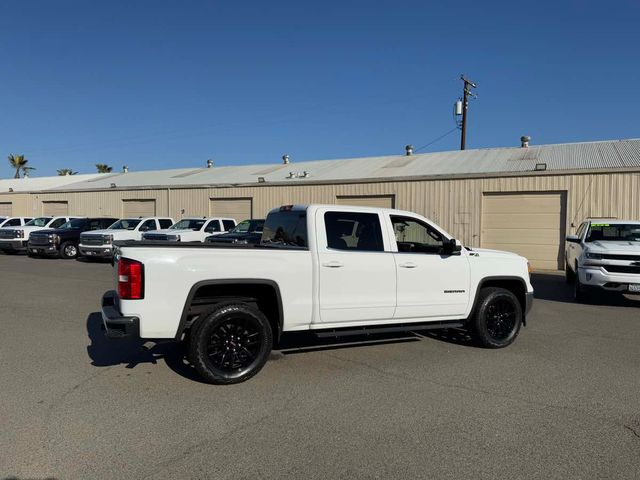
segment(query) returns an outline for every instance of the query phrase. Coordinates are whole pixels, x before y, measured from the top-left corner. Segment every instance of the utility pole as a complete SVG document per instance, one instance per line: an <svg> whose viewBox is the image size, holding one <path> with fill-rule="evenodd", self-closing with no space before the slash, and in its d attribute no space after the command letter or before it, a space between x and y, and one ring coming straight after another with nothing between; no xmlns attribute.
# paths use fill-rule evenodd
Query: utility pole
<svg viewBox="0 0 640 480"><path fill-rule="evenodd" d="M464 151L466 144L466 135L467 119L468 101L468 97L471 96L474 98L477 98L475 94L469 89L476 88L476 84L468 79L462 74L460 78L464 83L463 90L462 113L461 140L460 149Z"/></svg>

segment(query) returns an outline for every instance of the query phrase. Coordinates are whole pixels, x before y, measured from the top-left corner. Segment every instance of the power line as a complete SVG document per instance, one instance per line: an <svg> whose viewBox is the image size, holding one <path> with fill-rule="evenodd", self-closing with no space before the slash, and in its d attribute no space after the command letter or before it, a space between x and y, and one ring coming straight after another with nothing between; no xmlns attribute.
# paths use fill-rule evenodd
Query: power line
<svg viewBox="0 0 640 480"><path fill-rule="evenodd" d="M457 126L455 127L426 144L416 149L414 149L414 152L417 152L432 145L442 139L449 135L455 131L459 129L458 128Z"/></svg>

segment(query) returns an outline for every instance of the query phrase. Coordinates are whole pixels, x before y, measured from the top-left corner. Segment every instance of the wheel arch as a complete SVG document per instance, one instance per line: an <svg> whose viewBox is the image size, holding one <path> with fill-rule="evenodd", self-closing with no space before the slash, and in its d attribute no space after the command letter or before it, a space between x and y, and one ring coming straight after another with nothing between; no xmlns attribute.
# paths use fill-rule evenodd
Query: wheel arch
<svg viewBox="0 0 640 480"><path fill-rule="evenodd" d="M475 313L478 303L481 289L489 287L496 287L503 288L512 292L518 300L522 309L523 315L523 325L526 325L526 301L527 288L525 280L523 278L516 276L492 276L481 279L476 290L473 306L471 312L471 316Z"/></svg>
<svg viewBox="0 0 640 480"><path fill-rule="evenodd" d="M266 279L242 278L244 279L220 279L199 281L191 287L183 308L178 328L174 340L180 340L188 325L189 319L195 315L192 308L195 302L200 301L199 305L205 307L222 302L239 301L256 303L260 309L267 317L272 327L274 342L278 341L282 333L284 321L283 303L279 286L275 281Z"/></svg>

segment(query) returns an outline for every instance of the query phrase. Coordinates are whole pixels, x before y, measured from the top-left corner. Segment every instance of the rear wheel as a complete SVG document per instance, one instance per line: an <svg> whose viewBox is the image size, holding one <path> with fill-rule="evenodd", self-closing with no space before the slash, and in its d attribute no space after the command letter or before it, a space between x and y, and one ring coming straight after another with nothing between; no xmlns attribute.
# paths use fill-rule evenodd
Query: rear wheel
<svg viewBox="0 0 640 480"><path fill-rule="evenodd" d="M76 244L72 242L66 242L61 245L60 250L59 249L61 258L68 259L76 258L78 255L78 248Z"/></svg>
<svg viewBox="0 0 640 480"><path fill-rule="evenodd" d="M248 304L235 303L217 305L204 315L191 330L188 348L188 356L190 361L204 380L214 384L232 384L246 381L260 371L268 359L272 346L272 330L268 320L258 308Z"/></svg>
<svg viewBox="0 0 640 480"><path fill-rule="evenodd" d="M489 287L481 289L476 309L471 322L471 328L477 341L483 346L489 348L502 348L511 344L517 336L521 327L523 316L522 306L516 297L511 291L497 287Z"/></svg>

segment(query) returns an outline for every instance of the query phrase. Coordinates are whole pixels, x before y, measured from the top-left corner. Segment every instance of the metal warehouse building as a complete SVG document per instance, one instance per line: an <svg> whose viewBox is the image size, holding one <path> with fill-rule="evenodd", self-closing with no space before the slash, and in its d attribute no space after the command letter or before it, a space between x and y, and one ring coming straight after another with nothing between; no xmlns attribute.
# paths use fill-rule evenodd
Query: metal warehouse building
<svg viewBox="0 0 640 480"><path fill-rule="evenodd" d="M418 212L433 220L468 245L515 251L529 258L535 269L556 269L564 267L563 248L565 234L572 233L585 217L640 218L640 139L457 151L422 154L270 164L85 175L11 180L0 180L0 214L28 215L57 214L126 216L167 215L177 219L188 215L233 217L238 220L262 217L274 206L297 203L353 204L391 207Z"/></svg>

